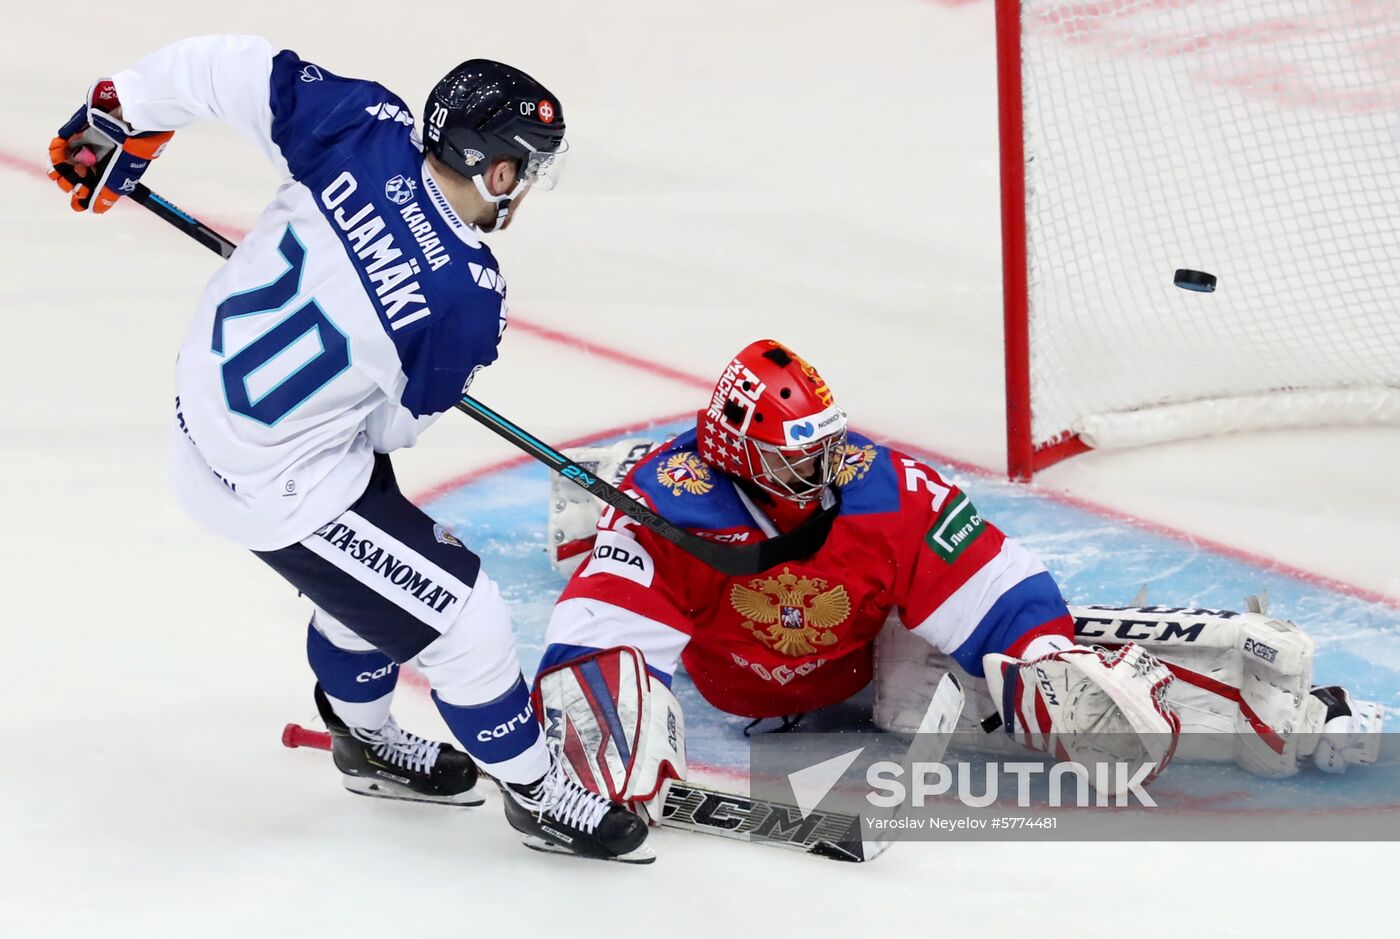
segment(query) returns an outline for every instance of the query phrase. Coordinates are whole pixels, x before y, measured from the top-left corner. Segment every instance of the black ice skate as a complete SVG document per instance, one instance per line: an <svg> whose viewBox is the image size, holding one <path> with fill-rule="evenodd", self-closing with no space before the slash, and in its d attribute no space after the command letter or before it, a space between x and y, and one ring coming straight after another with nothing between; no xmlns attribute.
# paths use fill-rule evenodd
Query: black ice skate
<svg viewBox="0 0 1400 939"><path fill-rule="evenodd" d="M646 844L648 826L640 817L625 808L591 792L568 776L561 761L551 755L551 770L540 780L531 784L503 784L505 814L510 825L522 833L525 846L544 852L572 854L582 857L632 863L649 863L655 860L654 850Z"/></svg>
<svg viewBox="0 0 1400 939"><path fill-rule="evenodd" d="M316 706L332 737L332 752L335 765L341 771L345 788L354 793L373 797L472 806L483 804L484 798L476 788L479 772L469 756L449 745L428 740L403 730L392 718L378 732L350 727L335 714L319 684L315 689Z"/></svg>

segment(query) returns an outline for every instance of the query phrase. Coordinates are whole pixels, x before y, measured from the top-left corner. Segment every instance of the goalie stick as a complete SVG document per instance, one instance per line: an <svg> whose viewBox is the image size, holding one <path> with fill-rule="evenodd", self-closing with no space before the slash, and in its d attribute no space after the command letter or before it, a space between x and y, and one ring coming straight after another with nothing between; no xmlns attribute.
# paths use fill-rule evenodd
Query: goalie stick
<svg viewBox="0 0 1400 939"><path fill-rule="evenodd" d="M861 816L820 810L804 812L795 805L754 799L748 796L690 782L672 781L666 792L661 827L784 847L835 860L858 862L873 860L892 843L886 838L864 839ZM907 768L918 762L938 762L943 758L966 701L960 685L950 673L940 681L903 761ZM283 729L282 744L289 748L305 747L324 750L331 749L331 735L290 723Z"/></svg>
<svg viewBox="0 0 1400 939"><path fill-rule="evenodd" d="M816 513L792 531L747 546L714 543L682 529L641 503L590 473L559 452L472 397L464 394L456 407L544 465L721 573L731 576L745 576L758 573L784 563L809 557L821 547L841 509L840 490L833 488L834 504ZM128 197L226 260L235 251L236 244L138 182Z"/></svg>
<svg viewBox="0 0 1400 939"><path fill-rule="evenodd" d="M792 804L770 802L687 782L671 782L663 809L661 826L795 849L835 860L851 862L870 861L881 854L893 843L887 833L871 839L862 830L862 816L822 810L805 812ZM901 764L909 771L915 763L934 763L942 761L964 707L965 695L956 678L950 672L939 683ZM902 815L903 807L896 807L888 817ZM893 826L885 826L884 834L895 830Z"/></svg>

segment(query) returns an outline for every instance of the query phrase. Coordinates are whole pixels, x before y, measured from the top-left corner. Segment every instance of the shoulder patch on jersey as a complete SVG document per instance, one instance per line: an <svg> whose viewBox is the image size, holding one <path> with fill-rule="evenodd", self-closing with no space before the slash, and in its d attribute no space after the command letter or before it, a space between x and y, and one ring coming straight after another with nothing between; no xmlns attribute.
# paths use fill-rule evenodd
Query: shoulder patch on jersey
<svg viewBox="0 0 1400 939"><path fill-rule="evenodd" d="M836 484L843 487L863 478L874 464L879 453L873 444L848 444L843 447L840 459L841 465L837 471Z"/></svg>
<svg viewBox="0 0 1400 939"><path fill-rule="evenodd" d="M684 451L666 457L658 461L657 470L657 479L664 487L668 488L673 496L679 496L685 493L696 495L703 495L713 489L712 470L694 452Z"/></svg>
<svg viewBox="0 0 1400 939"><path fill-rule="evenodd" d="M925 536L925 540L929 548L946 563L953 564L967 548L987 530L983 520L966 494L959 494L957 498L944 507Z"/></svg>
<svg viewBox="0 0 1400 939"><path fill-rule="evenodd" d="M849 516L899 511L900 497L896 475L893 470L887 449L858 434L851 433L842 452L841 466L838 470L837 484L842 490L843 505L842 514Z"/></svg>
<svg viewBox="0 0 1400 939"><path fill-rule="evenodd" d="M468 263L468 268L474 283L478 286L496 293L505 299L507 295L507 288L505 280L498 268L494 266L494 258L487 253L483 253L483 260L489 262L484 264L473 261Z"/></svg>
<svg viewBox="0 0 1400 939"><path fill-rule="evenodd" d="M631 471L623 487L631 486L642 493L651 505L664 512L667 518L677 526L701 532L727 532L726 540L740 540L732 533L737 529L758 529L732 483L703 461L695 452L695 430L689 430L650 454Z"/></svg>
<svg viewBox="0 0 1400 939"><path fill-rule="evenodd" d="M435 539L442 544L461 548L465 548L464 543L449 529L439 523L435 523L433 527Z"/></svg>
<svg viewBox="0 0 1400 939"><path fill-rule="evenodd" d="M413 116L406 106L392 101L382 101L365 107L363 111L381 121L392 120L411 128L415 127L415 121Z"/></svg>

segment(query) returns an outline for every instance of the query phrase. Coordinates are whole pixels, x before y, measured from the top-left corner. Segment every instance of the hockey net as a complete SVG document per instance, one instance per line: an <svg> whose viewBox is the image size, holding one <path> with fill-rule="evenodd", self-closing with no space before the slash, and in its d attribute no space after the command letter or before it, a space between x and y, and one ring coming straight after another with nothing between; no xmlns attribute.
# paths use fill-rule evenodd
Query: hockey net
<svg viewBox="0 0 1400 939"><path fill-rule="evenodd" d="M1088 447L1124 446L1237 430L1346 423L1400 423L1400 4L1392 0L997 0L1010 472L1017 479ZM1217 275L1215 293L1191 293L1172 284L1178 267Z"/></svg>

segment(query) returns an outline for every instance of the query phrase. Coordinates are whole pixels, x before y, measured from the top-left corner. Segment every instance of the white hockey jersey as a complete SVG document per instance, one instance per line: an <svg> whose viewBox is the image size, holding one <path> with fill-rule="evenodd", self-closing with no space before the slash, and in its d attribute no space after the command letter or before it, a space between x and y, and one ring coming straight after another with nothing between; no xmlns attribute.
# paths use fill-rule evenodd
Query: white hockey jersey
<svg viewBox="0 0 1400 939"><path fill-rule="evenodd" d="M211 529L251 549L270 550L297 542L348 507L361 494L370 476L373 454L410 446L429 423L459 400L477 369L493 362L506 320L505 282L478 232L455 214L429 172L409 107L377 83L339 77L257 37L223 36L183 39L113 76L125 119L139 130L173 130L205 117L225 121L244 133L281 172L283 183L249 235L205 289L179 355L171 466L176 492L191 514Z"/></svg>

